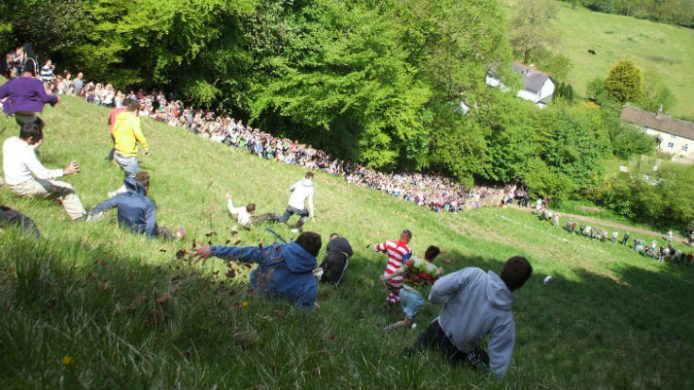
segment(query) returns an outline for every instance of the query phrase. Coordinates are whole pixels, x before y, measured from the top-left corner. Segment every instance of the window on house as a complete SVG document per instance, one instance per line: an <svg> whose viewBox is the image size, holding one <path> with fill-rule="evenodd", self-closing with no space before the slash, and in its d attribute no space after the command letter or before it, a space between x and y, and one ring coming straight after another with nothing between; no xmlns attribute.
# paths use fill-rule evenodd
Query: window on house
<svg viewBox="0 0 694 390"><path fill-rule="evenodd" d="M688 146L690 145L686 144L681 147L683 148L681 148L683 152L687 152L688 150Z"/></svg>
<svg viewBox="0 0 694 390"><path fill-rule="evenodd" d="M674 144L673 142L669 142L667 146L669 147L667 148L674 148Z"/></svg>

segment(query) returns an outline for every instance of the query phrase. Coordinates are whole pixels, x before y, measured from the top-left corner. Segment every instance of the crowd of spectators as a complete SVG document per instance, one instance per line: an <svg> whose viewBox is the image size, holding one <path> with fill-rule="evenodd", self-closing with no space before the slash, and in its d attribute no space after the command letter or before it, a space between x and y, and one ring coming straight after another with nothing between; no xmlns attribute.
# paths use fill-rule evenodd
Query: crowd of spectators
<svg viewBox="0 0 694 390"><path fill-rule="evenodd" d="M437 212L457 212L467 209L502 205L518 197L516 186L498 187L477 186L468 189L441 174L429 173L383 173L355 163L333 158L323 151L293 140L274 136L226 115L187 106L180 100L161 91L146 93L142 89L125 92L116 89L109 83L86 82L81 71L74 76L67 70L55 75L55 67L49 59L42 63L39 73L48 93L80 96L90 103L107 106L120 106L126 96L140 103L139 115L176 127L182 127L195 134L237 149L244 149L261 158L274 160L282 163L299 165L310 170L323 170L333 175L344 177L347 182L361 187L375 189ZM14 57L8 53L7 61L15 63ZM5 76L12 78L14 70Z"/></svg>

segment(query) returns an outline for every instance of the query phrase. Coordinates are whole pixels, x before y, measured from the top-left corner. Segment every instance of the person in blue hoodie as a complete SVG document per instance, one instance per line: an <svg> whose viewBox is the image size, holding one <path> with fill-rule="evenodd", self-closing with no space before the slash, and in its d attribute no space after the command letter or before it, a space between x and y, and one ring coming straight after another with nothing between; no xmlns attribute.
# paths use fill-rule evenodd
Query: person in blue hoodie
<svg viewBox="0 0 694 390"><path fill-rule="evenodd" d="M445 353L451 362L468 364L476 368L490 369L500 379L506 376L509 369L515 342L515 324L511 310L514 299L512 293L523 286L532 274L532 267L525 257L516 256L507 260L502 269L500 275L474 267L468 267L454 273L441 277L433 286L429 296L429 302L443 305L440 314L420 336L412 347L407 350L408 354L427 348L432 347ZM489 334L488 353L481 347L482 340Z"/></svg>
<svg viewBox="0 0 694 390"><path fill-rule="evenodd" d="M237 247L233 246L206 246L197 250L196 256L203 259L213 256L230 261L238 261L246 263L257 263L258 265L250 274L251 286L257 294L269 297L289 300L300 310L312 311L316 307L317 291L317 281L313 274L313 270L317 267L316 257L320 250L322 244L320 235L313 232L305 232L297 237L296 241L288 244L275 244L268 246Z"/></svg>
<svg viewBox="0 0 694 390"><path fill-rule="evenodd" d="M168 229L158 226L156 218L156 208L152 199L147 196L147 192L150 182L150 176L148 172L144 171L140 171L134 178L125 178L124 184L126 191L104 201L99 204L91 210L88 220L95 220L99 219L102 213L117 207L117 216L119 225L128 229L137 234L144 234L148 237L154 239L158 237L169 239L173 239L174 235L170 233ZM175 234L175 238L182 238L184 234L181 227Z"/></svg>

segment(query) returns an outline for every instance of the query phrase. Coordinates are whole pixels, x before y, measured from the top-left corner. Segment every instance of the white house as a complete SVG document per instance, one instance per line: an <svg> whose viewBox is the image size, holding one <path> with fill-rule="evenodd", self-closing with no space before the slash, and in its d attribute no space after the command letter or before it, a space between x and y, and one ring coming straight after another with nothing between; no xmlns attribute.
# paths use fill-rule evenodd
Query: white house
<svg viewBox="0 0 694 390"><path fill-rule="evenodd" d="M523 88L518 91L517 96L521 98L532 102L543 109L551 100L556 87L549 75L530 66L526 66L519 63L512 63L512 69L522 76ZM508 87L504 85L494 70L493 67L488 73L485 79L486 84L495 88L499 88L503 91L508 91Z"/></svg>
<svg viewBox="0 0 694 390"><path fill-rule="evenodd" d="M620 116L621 120L636 126L655 138L658 146L658 150L672 155L677 159L689 161L694 161L694 123L670 117L661 112L653 113L629 106L625 106L622 110Z"/></svg>

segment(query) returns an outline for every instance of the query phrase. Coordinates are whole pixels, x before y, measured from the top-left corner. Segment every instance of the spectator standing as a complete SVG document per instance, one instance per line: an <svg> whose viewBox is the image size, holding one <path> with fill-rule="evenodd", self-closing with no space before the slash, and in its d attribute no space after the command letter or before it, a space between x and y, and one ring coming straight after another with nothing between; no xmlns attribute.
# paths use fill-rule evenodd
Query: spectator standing
<svg viewBox="0 0 694 390"><path fill-rule="evenodd" d="M78 72L76 78L72 81L72 85L74 89L73 93L78 96L80 95L84 87L84 82L83 78L84 78L83 72Z"/></svg>
<svg viewBox="0 0 694 390"><path fill-rule="evenodd" d="M41 81L45 83L53 81L55 79L55 75L54 73L55 67L50 59L48 59L41 68L40 71L40 75Z"/></svg>

